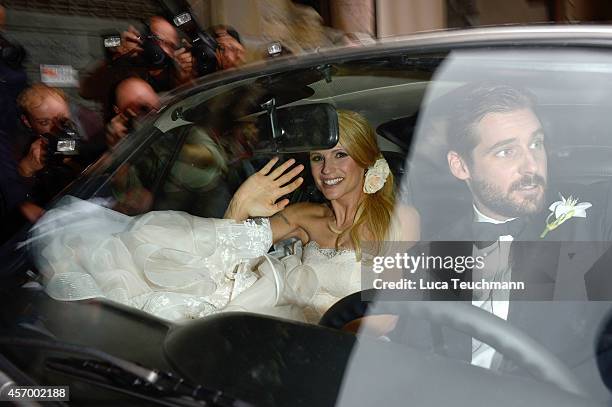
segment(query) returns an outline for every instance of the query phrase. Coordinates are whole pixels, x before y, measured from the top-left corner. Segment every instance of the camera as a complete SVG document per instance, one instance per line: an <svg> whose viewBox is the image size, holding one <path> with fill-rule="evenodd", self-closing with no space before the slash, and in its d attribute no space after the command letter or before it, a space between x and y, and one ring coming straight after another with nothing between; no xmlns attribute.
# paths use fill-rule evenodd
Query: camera
<svg viewBox="0 0 612 407"><path fill-rule="evenodd" d="M51 157L76 156L80 154L81 137L74 122L68 119L63 119L58 124L56 131L42 135L47 139L49 155Z"/></svg>
<svg viewBox="0 0 612 407"><path fill-rule="evenodd" d="M104 33L102 35L103 45L106 59L111 62L119 66L146 67L147 68L165 68L172 64L172 58L166 54L159 44L160 40L157 36L151 33L150 28L146 26L145 32L139 37L142 41L140 46L143 50L141 54L136 58L119 58L113 62L113 55L115 51L121 44L121 36L118 32Z"/></svg>
<svg viewBox="0 0 612 407"><path fill-rule="evenodd" d="M74 122L65 118L56 123L52 132L41 135L47 142L47 158L45 166L37 175L38 180L33 191L35 201L43 203L48 202L79 175L82 169L79 162L81 158L81 137ZM64 159L71 157L70 162Z"/></svg>
<svg viewBox="0 0 612 407"><path fill-rule="evenodd" d="M26 52L22 45L12 43L2 35L0 33L0 58L5 64L14 69L17 69L21 67L26 56Z"/></svg>
<svg viewBox="0 0 612 407"><path fill-rule="evenodd" d="M219 47L217 41L209 34L201 30L189 12L185 12L175 16L173 19L175 26L181 29L188 37L192 46L191 51L192 55L195 60L197 75L201 76L215 72L217 69L216 51Z"/></svg>
<svg viewBox="0 0 612 407"><path fill-rule="evenodd" d="M142 41L141 46L143 50L142 56L146 65L157 68L167 67L172 61L170 57L166 54L160 46L158 37L151 33L150 29L147 25L144 35L140 37Z"/></svg>
<svg viewBox="0 0 612 407"><path fill-rule="evenodd" d="M216 52L218 45L215 39L207 33L203 32L199 32L196 39L192 39L192 47L191 51L196 63L196 67L198 76L201 76L215 72L217 69L217 65Z"/></svg>

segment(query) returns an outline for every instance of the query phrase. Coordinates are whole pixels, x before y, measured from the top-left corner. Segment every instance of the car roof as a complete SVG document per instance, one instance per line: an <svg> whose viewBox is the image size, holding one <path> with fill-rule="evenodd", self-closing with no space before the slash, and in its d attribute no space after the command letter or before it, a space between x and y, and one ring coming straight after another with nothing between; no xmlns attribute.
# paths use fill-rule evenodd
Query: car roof
<svg viewBox="0 0 612 407"><path fill-rule="evenodd" d="M609 44L612 39L612 27L604 25L583 25L569 24L565 25L549 24L535 24L533 25L507 25L460 29L449 29L423 32L407 35L388 37L382 39L377 42L386 46L416 44L424 46L442 44L450 45L455 44L463 44L475 42L482 43L491 43L511 40L524 42L549 40L558 41L569 41L573 43L587 40L589 44L596 40Z"/></svg>
<svg viewBox="0 0 612 407"><path fill-rule="evenodd" d="M374 43L357 47L351 46L317 49L309 53L280 57L248 64L240 68L222 71L199 78L196 82L182 86L167 94L166 101L171 104L186 97L223 84L230 83L256 76L285 72L295 69L301 69L334 61L374 57L395 53L401 50L409 52L444 50L457 47L466 48L479 46L540 45L575 46L602 47L607 48L612 47L612 27L601 25L559 25L542 24L538 25L514 25L461 29L447 29L383 38Z"/></svg>

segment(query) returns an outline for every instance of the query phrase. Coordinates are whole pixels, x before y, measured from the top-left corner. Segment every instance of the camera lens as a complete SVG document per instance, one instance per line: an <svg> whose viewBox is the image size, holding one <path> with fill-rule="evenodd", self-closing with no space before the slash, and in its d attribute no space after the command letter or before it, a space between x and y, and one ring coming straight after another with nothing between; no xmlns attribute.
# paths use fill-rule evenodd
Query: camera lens
<svg viewBox="0 0 612 407"><path fill-rule="evenodd" d="M147 36L142 43L143 53L144 58L150 65L158 67L164 66L167 64L168 60L167 56L157 42L156 38L153 36Z"/></svg>
<svg viewBox="0 0 612 407"><path fill-rule="evenodd" d="M217 61L215 52L219 46L217 42L213 37L206 33L198 33L198 35L192 43L192 49L191 51L196 61L196 65L199 77L200 76L215 72L217 69Z"/></svg>

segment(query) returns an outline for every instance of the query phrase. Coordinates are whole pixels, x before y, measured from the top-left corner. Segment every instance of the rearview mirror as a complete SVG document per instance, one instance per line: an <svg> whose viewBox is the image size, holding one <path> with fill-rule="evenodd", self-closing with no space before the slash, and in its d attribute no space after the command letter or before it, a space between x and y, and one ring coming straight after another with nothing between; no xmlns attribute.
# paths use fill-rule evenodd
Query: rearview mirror
<svg viewBox="0 0 612 407"><path fill-rule="evenodd" d="M268 109L267 113L260 115L257 120L257 125L260 137L258 144L254 147L254 152L261 153L291 153L306 152L314 150L323 150L333 148L338 142L338 118L336 110L332 105L325 103L315 103L281 108L277 108L272 104Z"/></svg>

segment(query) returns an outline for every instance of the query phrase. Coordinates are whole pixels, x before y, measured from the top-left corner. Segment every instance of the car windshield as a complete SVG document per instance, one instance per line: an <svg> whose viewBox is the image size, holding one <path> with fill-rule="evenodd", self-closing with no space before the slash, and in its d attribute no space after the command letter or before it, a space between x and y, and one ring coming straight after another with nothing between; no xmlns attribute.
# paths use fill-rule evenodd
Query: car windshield
<svg viewBox="0 0 612 407"><path fill-rule="evenodd" d="M175 97L56 200L30 232L26 243L45 298L35 300L51 331L69 342L77 327L63 328L62 306L81 307L76 320L87 333L75 333L76 342L117 351L125 359L176 371L188 378L262 405L351 405L394 404L440 405L456 399L459 405L596 405L610 403L609 333L605 328L611 309L609 258L612 229L612 55L608 49L547 45L404 48L400 44L380 51L356 52L268 69L219 86L206 86ZM333 186L351 179L344 167L321 177L317 160L333 160L344 135L343 118L356 113L373 128L382 156L360 170L367 188L393 178L394 209L387 236L371 245L362 240L363 256L355 248L317 242L311 229L280 240L265 215L237 224L222 220L235 193L248 177L257 176L274 156L304 165L302 185L277 198L297 207L310 204L334 211ZM106 343L122 330L138 339L124 351ZM149 336L146 349L136 349ZM360 326L351 321L364 317Z"/></svg>

